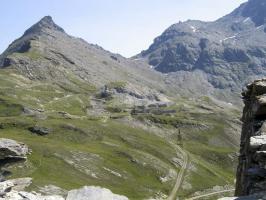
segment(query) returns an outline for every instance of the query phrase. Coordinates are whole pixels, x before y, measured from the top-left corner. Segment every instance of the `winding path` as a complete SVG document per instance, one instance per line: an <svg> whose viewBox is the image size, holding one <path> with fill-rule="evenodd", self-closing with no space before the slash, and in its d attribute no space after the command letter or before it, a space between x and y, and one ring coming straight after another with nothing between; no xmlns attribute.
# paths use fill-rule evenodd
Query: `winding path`
<svg viewBox="0 0 266 200"><path fill-rule="evenodd" d="M226 190L215 192L210 193L197 196L187 199L185 200L193 200L200 199L204 197L208 197L220 194L234 191L236 189L228 189L230 190Z"/></svg>
<svg viewBox="0 0 266 200"><path fill-rule="evenodd" d="M184 177L185 173L188 168L189 164L189 157L187 153L179 146L176 145L172 143L172 145L175 145L178 151L182 154L183 158L183 162L175 184L173 189L172 190L170 194L166 200L176 200L178 191L180 188L184 179ZM208 197L220 194L231 192L232 192L236 189L228 189L226 190L225 190L214 192L209 193L200 195L186 199L187 200L194 200L201 199L205 197Z"/></svg>
<svg viewBox="0 0 266 200"><path fill-rule="evenodd" d="M186 170L187 170L189 163L189 159L188 155L181 147L177 146L176 146L179 152L181 152L181 153L183 157L183 161L181 169L176 180L175 186L174 187L167 199L168 200L176 200L177 196L177 193L179 189L182 184Z"/></svg>

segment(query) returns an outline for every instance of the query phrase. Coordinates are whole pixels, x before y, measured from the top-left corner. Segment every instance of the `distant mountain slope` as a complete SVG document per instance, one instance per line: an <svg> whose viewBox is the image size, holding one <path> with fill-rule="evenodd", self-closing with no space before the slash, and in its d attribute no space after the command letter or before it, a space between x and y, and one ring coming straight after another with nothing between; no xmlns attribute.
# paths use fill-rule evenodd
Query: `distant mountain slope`
<svg viewBox="0 0 266 200"><path fill-rule="evenodd" d="M51 17L47 16L42 19L36 24L26 31L22 37L14 41L0 57L0 68L9 68L17 70L23 75L33 80L46 80L61 83L69 82L69 76L75 76L76 79L90 83L98 88L115 81L123 81L128 83L136 89L149 93L148 90L164 90L164 85L163 76L159 73L151 70L149 66L143 63L132 61L116 54L113 54L96 45L92 45L81 39L70 36L60 27L54 23Z"/></svg>
<svg viewBox="0 0 266 200"><path fill-rule="evenodd" d="M87 185L103 187L134 200L145 199L165 199L171 194L177 195L174 186L182 174L182 185L177 192L178 198L185 199L201 192L216 190L217 184L222 190L230 187L233 183L235 173L231 163L236 163L240 123L238 119L240 115L237 107L229 103L221 102L204 95L201 89L205 80L204 88L209 92L213 86L207 82L203 73L189 75L189 71L176 74L179 78L170 77L153 69L140 60L130 60L104 50L98 46L89 44L83 40L67 35L64 30L55 24L50 17L45 17L31 28L20 38L12 43L0 57L0 138L10 138L27 144L32 151L26 163L0 166L0 177L32 177L34 183L27 189L41 192L54 185L67 191ZM183 174L183 162L187 161L185 154L189 157L188 167ZM183 94L192 94L193 98L187 97Z"/></svg>
<svg viewBox="0 0 266 200"><path fill-rule="evenodd" d="M191 20L175 24L166 30L162 35L155 39L153 44L148 49L135 57L144 59L158 71L166 73L170 83L177 84L185 90L188 88L195 93L215 93L218 91L226 91L230 93L239 93L244 85L254 79L266 75L266 0L249 0L231 13L213 22L206 22ZM193 86L190 82L194 82Z"/></svg>

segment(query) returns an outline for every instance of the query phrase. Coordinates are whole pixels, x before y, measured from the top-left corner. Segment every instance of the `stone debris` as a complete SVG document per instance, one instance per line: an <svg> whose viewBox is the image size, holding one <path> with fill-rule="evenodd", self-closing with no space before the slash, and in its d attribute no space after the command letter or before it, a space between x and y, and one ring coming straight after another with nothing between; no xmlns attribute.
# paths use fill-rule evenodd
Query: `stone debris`
<svg viewBox="0 0 266 200"><path fill-rule="evenodd" d="M16 141L8 139L0 138L0 160L3 160L11 158L26 159L26 155L29 153L29 149L25 144L16 142Z"/></svg>

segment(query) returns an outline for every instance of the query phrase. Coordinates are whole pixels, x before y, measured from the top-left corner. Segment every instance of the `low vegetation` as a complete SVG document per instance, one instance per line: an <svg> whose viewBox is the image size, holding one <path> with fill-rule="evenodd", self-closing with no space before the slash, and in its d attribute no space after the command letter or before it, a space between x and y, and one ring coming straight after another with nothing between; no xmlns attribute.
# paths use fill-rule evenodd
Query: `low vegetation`
<svg viewBox="0 0 266 200"><path fill-rule="evenodd" d="M216 140L222 138L230 125L225 119L233 113L237 117L234 110L227 110L222 112L215 106L213 111L197 107L197 103L191 101L187 106L182 99L170 107L159 108L165 110L169 109L176 110L176 113L166 114L140 113L131 115L128 109L115 103L115 98L111 102L107 102L104 108L106 113L96 117L88 116L87 112L94 109L89 100L97 95L95 87L70 74L69 84L33 82L9 70L1 70L0 75L0 137L13 139L26 143L32 150L27 162L5 167L11 172L11 178L28 176L33 178L33 184L28 190L37 190L41 187L52 184L68 190L86 185L96 185L108 188L116 193L128 196L131 199L141 199L159 196L163 194L167 195L171 192L181 165L172 161L181 158L174 145L180 145L188 152L190 160L190 166L187 170L185 182L192 187L184 187L179 191L180 198L191 196L194 192L211 188L216 185L224 185L233 184L234 172L231 165L232 160L237 158L233 156L236 151L235 147L223 140L224 144L216 143ZM28 129L35 126L44 127L50 130L49 134L42 136L33 133ZM126 83L111 83L109 87L124 87ZM124 124L123 119L132 121ZM157 128L150 129L151 125ZM178 129L181 133L178 138ZM174 172L170 177L170 171Z"/></svg>

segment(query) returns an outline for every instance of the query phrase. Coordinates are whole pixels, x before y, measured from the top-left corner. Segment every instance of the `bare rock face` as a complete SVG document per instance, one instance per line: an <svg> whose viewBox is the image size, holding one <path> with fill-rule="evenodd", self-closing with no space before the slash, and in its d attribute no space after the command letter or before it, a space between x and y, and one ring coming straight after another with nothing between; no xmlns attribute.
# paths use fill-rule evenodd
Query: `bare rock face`
<svg viewBox="0 0 266 200"><path fill-rule="evenodd" d="M109 190L104 188L96 187L84 187L81 189L77 190L73 190L69 192L66 200L105 200L128 200L128 198L127 197L114 194Z"/></svg>
<svg viewBox="0 0 266 200"><path fill-rule="evenodd" d="M164 31L164 33L155 39L152 45L146 50L140 53L137 57L145 60L157 70L163 73L173 73L178 74L188 72L180 76L184 78L184 83L180 87L187 87L188 83L185 76L195 77L197 70L205 75L205 79L216 89L226 89L230 88L238 92L248 82L265 76L265 61L266 57L265 50L265 44L266 7L265 0L250 0L241 5L231 13L213 22L206 22L195 20L190 20L174 24ZM196 80L202 83L199 87L206 86L203 80Z"/></svg>
<svg viewBox="0 0 266 200"><path fill-rule="evenodd" d="M12 158L25 159L27 154L29 153L29 149L28 148L25 144L16 142L16 141L8 139L1 138L0 141L0 160L9 159L7 158Z"/></svg>
<svg viewBox="0 0 266 200"><path fill-rule="evenodd" d="M13 190L18 191L22 191L26 188L30 186L32 182L32 178L16 178L18 179L14 179L6 181L7 182L11 183L12 186L13 184L12 188Z"/></svg>
<svg viewBox="0 0 266 200"><path fill-rule="evenodd" d="M110 190L103 188L92 186L86 186L80 189L72 190L67 193L66 190L62 192L61 188L54 186L46 186L41 192L46 194L46 195L34 192L25 192L25 189L30 186L32 182L32 178L20 178L18 179L14 179L0 182L0 200L128 200L128 198L124 196L113 194ZM66 199L62 196L67 196ZM62 193L59 195L57 194Z"/></svg>
<svg viewBox="0 0 266 200"><path fill-rule="evenodd" d="M74 190L69 191L66 199L63 197L59 195L44 195L39 193L33 192L26 192L21 190L23 190L32 183L30 178L20 178L22 179L7 180L9 181L0 182L0 200L128 200L128 198L124 196L113 194L110 190L103 188L92 186L86 186L80 189Z"/></svg>
<svg viewBox="0 0 266 200"><path fill-rule="evenodd" d="M60 196L56 195L54 195L44 196L38 193L32 192L28 192L22 191L32 183L32 179L30 178L18 178L20 179L15 179L9 180L2 182L0 182L0 200L64 200L64 198Z"/></svg>
<svg viewBox="0 0 266 200"><path fill-rule="evenodd" d="M16 192L21 191L25 189L27 187L32 183L32 179L30 178L21 178L17 179L14 179L6 181L0 182L0 197L4 197L4 196L13 190L18 191Z"/></svg>
<svg viewBox="0 0 266 200"><path fill-rule="evenodd" d="M248 86L246 91L242 93L245 105L242 119L243 123L241 141L241 147L240 151L239 164L237 173L236 196L245 196L250 195L249 199L258 199L258 196L254 196L266 191L266 135L265 131L266 123L266 79L261 79L263 80L258 80ZM264 199L262 195L259 197Z"/></svg>
<svg viewBox="0 0 266 200"><path fill-rule="evenodd" d="M1 200L64 200L64 198L63 197L54 195L55 196L43 196L40 194L35 193L23 192L12 191L8 193L5 197L1 198L0 199Z"/></svg>

